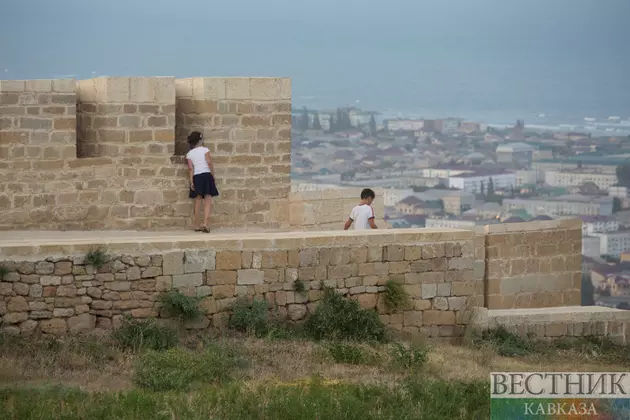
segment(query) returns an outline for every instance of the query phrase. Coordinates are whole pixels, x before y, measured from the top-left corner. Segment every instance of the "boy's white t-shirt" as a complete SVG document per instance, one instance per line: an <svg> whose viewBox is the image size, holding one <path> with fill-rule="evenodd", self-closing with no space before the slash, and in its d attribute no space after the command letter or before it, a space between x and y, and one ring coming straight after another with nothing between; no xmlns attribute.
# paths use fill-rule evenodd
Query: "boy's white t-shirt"
<svg viewBox="0 0 630 420"><path fill-rule="evenodd" d="M358 205L353 208L349 216L353 223L354 230L360 230L371 229L369 222L369 220L375 218L374 211L372 207L366 204Z"/></svg>
<svg viewBox="0 0 630 420"><path fill-rule="evenodd" d="M194 148L187 153L186 158L192 162L194 171L194 175L211 172L206 159L206 155L209 151L209 149L203 146Z"/></svg>

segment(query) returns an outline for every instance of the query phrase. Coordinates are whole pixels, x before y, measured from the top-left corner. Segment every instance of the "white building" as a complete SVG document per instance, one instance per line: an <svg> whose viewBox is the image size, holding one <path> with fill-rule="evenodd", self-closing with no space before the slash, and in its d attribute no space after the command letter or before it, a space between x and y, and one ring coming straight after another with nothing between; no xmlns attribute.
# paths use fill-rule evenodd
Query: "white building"
<svg viewBox="0 0 630 420"><path fill-rule="evenodd" d="M516 180L516 185L519 186L536 184L539 180L538 173L537 171L529 170L520 170L515 172Z"/></svg>
<svg viewBox="0 0 630 420"><path fill-rule="evenodd" d="M611 216L581 216L582 222L582 229L583 235L590 235L594 233L601 233L614 232L619 230L619 222L615 217Z"/></svg>
<svg viewBox="0 0 630 420"><path fill-rule="evenodd" d="M448 184L449 188L454 188L473 193L479 193L483 190L486 191L491 179L495 190L506 189L516 186L516 177L514 173L507 173L489 174L485 175L476 173L470 173L468 174L461 174L448 177Z"/></svg>
<svg viewBox="0 0 630 420"><path fill-rule="evenodd" d="M426 178L447 178L451 176L455 176L463 174L473 173L475 171L469 170L456 169L442 168L423 168L422 171L422 176Z"/></svg>
<svg viewBox="0 0 630 420"><path fill-rule="evenodd" d="M582 255L588 257L592 258L596 258L600 257L600 236L582 236Z"/></svg>
<svg viewBox="0 0 630 420"><path fill-rule="evenodd" d="M605 173L579 170L573 170L561 171L551 170L545 172L545 183L551 186L562 187L575 186L582 185L588 182L593 183L601 190L607 191L610 187L618 182L616 174Z"/></svg>
<svg viewBox="0 0 630 420"><path fill-rule="evenodd" d="M610 186L608 190L609 196L616 197L623 199L629 198L629 194L628 189L627 187L619 186Z"/></svg>
<svg viewBox="0 0 630 420"><path fill-rule="evenodd" d="M595 234L592 235L600 237L600 255L609 255L619 257L622 252L630 251L630 230L625 230L621 231Z"/></svg>
<svg viewBox="0 0 630 420"><path fill-rule="evenodd" d="M391 119L385 121L385 125L388 131L421 131L424 127L424 120L400 119Z"/></svg>
<svg viewBox="0 0 630 420"><path fill-rule="evenodd" d="M546 215L552 217L566 215L593 215L608 216L612 215L613 199L609 197L590 197L578 195L562 195L564 196L529 199L515 198L503 200L503 209L506 211L522 209L526 211L532 216Z"/></svg>

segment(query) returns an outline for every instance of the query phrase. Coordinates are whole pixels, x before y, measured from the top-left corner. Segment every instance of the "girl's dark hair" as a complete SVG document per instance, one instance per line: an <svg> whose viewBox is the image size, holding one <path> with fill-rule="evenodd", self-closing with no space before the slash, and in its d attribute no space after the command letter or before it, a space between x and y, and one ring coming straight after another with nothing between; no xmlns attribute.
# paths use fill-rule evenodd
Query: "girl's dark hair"
<svg viewBox="0 0 630 420"><path fill-rule="evenodd" d="M187 138L187 141L191 147L193 147L197 145L203 138L203 134L197 131L193 131Z"/></svg>

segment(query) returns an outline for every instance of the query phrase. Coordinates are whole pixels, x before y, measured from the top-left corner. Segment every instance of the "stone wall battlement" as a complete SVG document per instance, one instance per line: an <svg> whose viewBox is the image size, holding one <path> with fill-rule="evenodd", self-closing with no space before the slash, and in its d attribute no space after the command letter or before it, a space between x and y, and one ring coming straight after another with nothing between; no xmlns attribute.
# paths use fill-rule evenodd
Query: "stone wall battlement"
<svg viewBox="0 0 630 420"><path fill-rule="evenodd" d="M147 229L180 228L190 226L192 207L188 194L187 169L182 155L187 151L186 137L192 129L203 132L215 164L217 182L221 195L216 199L212 224L216 227L252 227L274 229L289 226L289 214L291 127L291 81L283 78L199 78L177 79L170 77L101 77L82 81L64 80L0 81L0 209L3 215L0 230L15 229Z"/></svg>

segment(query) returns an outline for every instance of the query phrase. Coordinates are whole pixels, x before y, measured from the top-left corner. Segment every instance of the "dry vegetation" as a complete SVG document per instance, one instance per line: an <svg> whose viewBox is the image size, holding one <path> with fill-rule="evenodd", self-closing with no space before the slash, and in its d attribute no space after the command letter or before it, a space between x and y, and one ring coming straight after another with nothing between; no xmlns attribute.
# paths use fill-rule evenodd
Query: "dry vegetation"
<svg viewBox="0 0 630 420"><path fill-rule="evenodd" d="M0 336L0 419L152 419L345 419L483 419L489 416L488 378L491 371L626 371L630 365L630 349L601 339L584 338L545 343L519 337L501 329L480 334L470 330L462 344L407 342L391 339L372 314L337 296L329 296L319 311L300 328L274 323L260 303L235 305L232 325L235 330L221 338L198 335L178 336L178 332L150 321L128 321L112 336L91 335L65 338ZM178 298L170 300L170 307L190 307Z"/></svg>

